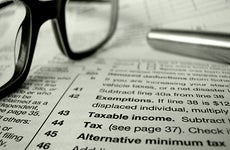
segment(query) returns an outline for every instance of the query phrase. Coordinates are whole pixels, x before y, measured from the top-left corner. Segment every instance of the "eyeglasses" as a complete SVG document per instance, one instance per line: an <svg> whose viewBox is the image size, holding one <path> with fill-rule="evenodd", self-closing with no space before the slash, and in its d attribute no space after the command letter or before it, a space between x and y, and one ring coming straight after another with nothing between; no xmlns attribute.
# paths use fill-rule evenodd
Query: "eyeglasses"
<svg viewBox="0 0 230 150"><path fill-rule="evenodd" d="M25 80L29 72L33 56L39 29L44 22L52 18L52 24L57 42L63 54L74 60L82 59L93 54L107 42L112 36L116 27L118 16L118 0L58 0L50 1L28 0L0 0L0 99L18 88Z"/></svg>

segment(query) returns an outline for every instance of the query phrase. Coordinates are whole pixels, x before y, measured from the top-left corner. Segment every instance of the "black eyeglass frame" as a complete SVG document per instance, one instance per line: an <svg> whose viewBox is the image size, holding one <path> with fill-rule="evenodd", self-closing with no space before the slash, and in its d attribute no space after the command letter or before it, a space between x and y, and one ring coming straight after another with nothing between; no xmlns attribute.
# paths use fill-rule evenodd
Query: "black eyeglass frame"
<svg viewBox="0 0 230 150"><path fill-rule="evenodd" d="M111 0L111 11L110 27L106 37L99 43L86 51L77 52L73 52L70 47L68 42L65 21L65 7L68 0L43 1L35 0L17 0L23 3L26 7L26 15L21 25L21 45L17 63L16 62L14 74L11 79L5 84L0 88L0 99L4 97L17 89L26 79L28 75L31 65L34 53L36 43L40 27L41 27L44 22L51 19L52 21L52 25L58 45L63 54L74 60L82 59L89 56L93 54L106 43L110 40L114 33L117 25L118 17L119 0ZM86 3L91 1L103 2L107 2L104 0L85 0ZM12 3L12 1L7 1L3 6ZM73 1L84 1L84 0L70 0Z"/></svg>

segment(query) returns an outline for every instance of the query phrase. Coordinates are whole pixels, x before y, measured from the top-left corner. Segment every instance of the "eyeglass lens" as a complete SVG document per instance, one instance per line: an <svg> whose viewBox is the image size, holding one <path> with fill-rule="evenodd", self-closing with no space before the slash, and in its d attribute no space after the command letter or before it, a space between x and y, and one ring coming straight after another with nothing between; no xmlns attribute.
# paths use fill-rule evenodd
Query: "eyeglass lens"
<svg viewBox="0 0 230 150"><path fill-rule="evenodd" d="M102 41L107 35L109 31L110 25L110 21L112 13L112 1L110 0L90 0L92 1L83 0L75 1L77 0L68 1L66 5L65 12L67 36L70 47L73 52L80 52L85 51L93 47L94 47Z"/></svg>
<svg viewBox="0 0 230 150"><path fill-rule="evenodd" d="M14 72L16 63L18 58L21 41L21 30L20 26L23 21L26 14L26 10L24 4L19 1L2 1L4 2L0 2L0 6L3 6L0 10L0 86L2 86L8 82L12 77Z"/></svg>

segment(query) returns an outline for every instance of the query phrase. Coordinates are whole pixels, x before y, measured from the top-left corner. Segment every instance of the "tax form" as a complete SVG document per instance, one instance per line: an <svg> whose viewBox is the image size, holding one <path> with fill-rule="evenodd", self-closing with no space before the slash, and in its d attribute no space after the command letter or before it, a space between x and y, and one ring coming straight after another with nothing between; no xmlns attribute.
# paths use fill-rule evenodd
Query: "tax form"
<svg viewBox="0 0 230 150"><path fill-rule="evenodd" d="M175 55L153 50L145 40L146 34L151 27L175 27L180 23L176 20L182 20L185 27L192 29L213 30L220 29L229 32L229 23L227 18L224 23L215 22L211 25L203 22L190 25L190 21L198 16L186 16L185 13L174 20L171 16L166 15L166 9L170 10L169 15L177 14L175 11L185 7L199 11L206 4L211 11L217 10L218 14L230 10L229 1L205 1L201 4L197 1L189 1L184 4L182 0L173 1L153 0L121 0L120 5L120 17L117 31L114 38L103 48L92 57L79 61L71 61L60 53L52 34L49 22L45 24L41 30L35 53L35 58L29 76L23 85L14 93L6 97L0 101L0 150L18 149L37 150L98 150L157 149L161 150L168 149L183 149L206 150L215 149L228 150L230 146L230 115L230 66L203 60ZM162 18L155 18L163 13ZM216 13L208 14L214 17ZM166 21L162 19L166 16Z"/></svg>

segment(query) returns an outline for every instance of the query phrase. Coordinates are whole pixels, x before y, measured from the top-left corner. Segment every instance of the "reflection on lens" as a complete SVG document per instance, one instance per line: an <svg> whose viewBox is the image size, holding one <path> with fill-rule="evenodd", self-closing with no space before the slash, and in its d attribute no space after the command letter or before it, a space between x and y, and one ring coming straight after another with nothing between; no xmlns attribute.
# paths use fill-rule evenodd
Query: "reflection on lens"
<svg viewBox="0 0 230 150"><path fill-rule="evenodd" d="M110 25L110 20L112 9L112 7L111 0L87 0L83 1L71 0L67 3L66 8L66 27L69 44L73 52L74 51L75 52L88 50L90 48L94 47L102 41L107 35L109 31Z"/></svg>
<svg viewBox="0 0 230 150"><path fill-rule="evenodd" d="M15 59L17 59L19 51L20 46L19 45L15 46L16 43L20 45L20 40L15 39L18 37L21 37L21 32L18 32L20 26L25 16L26 12L25 6L20 2L11 1L7 1L5 0L0 2L0 6L2 7L0 10L0 86L2 86L8 82L12 77L14 72L15 66Z"/></svg>

